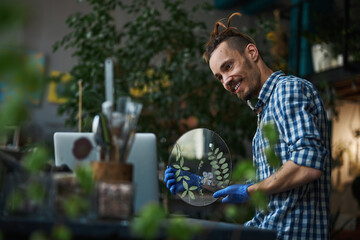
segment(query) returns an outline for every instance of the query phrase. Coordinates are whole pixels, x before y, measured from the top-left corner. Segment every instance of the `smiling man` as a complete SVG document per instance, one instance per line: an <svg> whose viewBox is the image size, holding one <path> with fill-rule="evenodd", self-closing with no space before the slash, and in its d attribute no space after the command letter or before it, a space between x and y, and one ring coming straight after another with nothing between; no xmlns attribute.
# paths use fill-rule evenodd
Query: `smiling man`
<svg viewBox="0 0 360 240"><path fill-rule="evenodd" d="M244 225L275 230L278 231L278 239L330 239L328 226L329 220L329 201L331 168L328 129L326 115L322 101L316 89L309 81L293 76L287 76L281 71L274 72L265 64L258 50L254 40L230 26L230 20L240 13L235 13L229 17L226 25L221 22L217 22L208 42L204 57L215 77L230 93L235 94L242 100L256 99L257 103L253 109L258 114L258 128L253 139L253 161L257 168L257 182L253 184L242 184L232 185L213 194L215 198L224 197L221 202L242 203L250 199L252 192L260 190L268 194L269 202L266 211L257 211L253 219ZM265 152L269 144L262 134L262 126L270 122L274 123L279 134L279 142L274 149L282 162L280 167L276 169L269 165ZM219 32L219 26L225 29Z"/></svg>

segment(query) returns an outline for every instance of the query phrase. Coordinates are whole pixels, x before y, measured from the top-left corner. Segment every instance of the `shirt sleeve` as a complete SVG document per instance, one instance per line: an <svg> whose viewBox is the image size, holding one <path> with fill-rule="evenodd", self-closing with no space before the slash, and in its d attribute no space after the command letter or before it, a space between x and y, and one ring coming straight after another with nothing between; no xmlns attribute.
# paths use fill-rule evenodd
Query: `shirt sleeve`
<svg viewBox="0 0 360 240"><path fill-rule="evenodd" d="M278 102L274 108L274 118L278 126L281 138L286 142L289 159L285 159L294 161L296 164L322 170L324 170L324 164L327 153L328 154L325 142L321 134L321 129L323 122L327 120L324 116L324 112L321 100L315 89L310 85L308 85L298 80L282 82L276 89L275 92Z"/></svg>

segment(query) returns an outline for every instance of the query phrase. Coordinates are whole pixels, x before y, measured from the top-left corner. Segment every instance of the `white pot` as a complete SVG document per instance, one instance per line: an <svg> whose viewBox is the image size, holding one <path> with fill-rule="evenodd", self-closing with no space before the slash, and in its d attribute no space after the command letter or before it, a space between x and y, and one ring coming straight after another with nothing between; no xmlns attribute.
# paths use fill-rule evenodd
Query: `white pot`
<svg viewBox="0 0 360 240"><path fill-rule="evenodd" d="M325 43L320 43L322 44L316 44L312 46L312 56L314 71L316 73L324 71L330 68L331 68L331 64L333 57L331 51L330 45Z"/></svg>

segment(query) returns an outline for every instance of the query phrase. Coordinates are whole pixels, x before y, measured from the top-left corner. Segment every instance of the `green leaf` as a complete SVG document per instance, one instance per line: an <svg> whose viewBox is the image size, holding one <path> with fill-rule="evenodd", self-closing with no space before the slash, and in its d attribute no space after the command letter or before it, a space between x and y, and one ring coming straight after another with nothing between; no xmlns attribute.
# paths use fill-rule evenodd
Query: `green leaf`
<svg viewBox="0 0 360 240"><path fill-rule="evenodd" d="M44 147L38 146L40 147L37 147L32 151L26 155L24 163L27 170L32 173L36 173L43 170L44 169L49 157L48 155L48 151Z"/></svg>
<svg viewBox="0 0 360 240"><path fill-rule="evenodd" d="M178 177L180 175L181 171L180 169L176 171L175 176L176 177Z"/></svg>
<svg viewBox="0 0 360 240"><path fill-rule="evenodd" d="M36 230L32 232L30 236L29 240L47 240L49 239L46 233L41 230ZM0 240L2 240L4 239L0 237Z"/></svg>
<svg viewBox="0 0 360 240"><path fill-rule="evenodd" d="M213 173L216 175L220 175L222 173L218 170L217 170Z"/></svg>
<svg viewBox="0 0 360 240"><path fill-rule="evenodd" d="M166 235L166 239L187 240L196 238L196 234L204 230L197 224L193 224L188 221L183 217L177 216L171 218L171 221L168 221L168 224L166 228L167 230Z"/></svg>
<svg viewBox="0 0 360 240"><path fill-rule="evenodd" d="M95 186L95 183L93 179L93 175L91 165L80 165L75 168L75 170L76 178L79 183L79 184L86 193L91 193Z"/></svg>
<svg viewBox="0 0 360 240"><path fill-rule="evenodd" d="M130 225L131 227L131 232L136 238L145 239L156 239L158 235L159 231L161 225L165 219L166 215L165 210L158 204L154 203L150 203L145 206L141 210L139 214L139 217L135 218L133 218L133 220Z"/></svg>
<svg viewBox="0 0 360 240"><path fill-rule="evenodd" d="M219 152L219 148L216 148L214 152L214 154L217 154Z"/></svg>
<svg viewBox="0 0 360 240"><path fill-rule="evenodd" d="M267 158L268 162L270 166L276 168L280 166L281 162L280 158L278 157L273 149L269 148L268 148L265 150L265 154Z"/></svg>
<svg viewBox="0 0 360 240"><path fill-rule="evenodd" d="M223 174L227 173L229 170L229 168L227 168L223 170L222 173Z"/></svg>
<svg viewBox="0 0 360 240"><path fill-rule="evenodd" d="M182 168L184 164L184 160L183 156L180 160L180 165Z"/></svg>
<svg viewBox="0 0 360 240"><path fill-rule="evenodd" d="M63 225L58 225L54 226L51 232L52 239L57 240L70 240L72 237L71 231L67 226Z"/></svg>
<svg viewBox="0 0 360 240"><path fill-rule="evenodd" d="M18 189L13 190L7 199L6 206L7 210L11 212L14 211L16 211L20 209L24 203L25 199L24 193Z"/></svg>
<svg viewBox="0 0 360 240"><path fill-rule="evenodd" d="M80 216L80 214L84 214L84 213L88 212L89 208L90 208L90 204L88 200L84 198L74 194L65 199L65 200L63 203L63 207L65 211L66 216L70 218L75 218Z"/></svg>
<svg viewBox="0 0 360 240"><path fill-rule="evenodd" d="M182 177L186 180L190 180L190 177L189 177L185 175Z"/></svg>
<svg viewBox="0 0 360 240"><path fill-rule="evenodd" d="M228 178L230 174L228 173L223 176L225 180L226 179Z"/></svg>
<svg viewBox="0 0 360 240"><path fill-rule="evenodd" d="M222 186L223 185L223 181L219 181L217 184L217 185Z"/></svg>
<svg viewBox="0 0 360 240"><path fill-rule="evenodd" d="M233 170L232 175L232 179L235 181L242 181L251 180L255 181L256 176L256 172L255 168L252 163L251 160L245 160L247 161L243 161L240 163L236 164Z"/></svg>
<svg viewBox="0 0 360 240"><path fill-rule="evenodd" d="M188 183L187 182L183 180L183 186L185 190L188 190Z"/></svg>
<svg viewBox="0 0 360 240"><path fill-rule="evenodd" d="M268 203L267 197L266 194L260 191L255 191L251 196L251 201L253 205L257 208L264 210L266 210Z"/></svg>
<svg viewBox="0 0 360 240"><path fill-rule="evenodd" d="M191 199L195 199L195 196L193 192L190 191L188 192Z"/></svg>
<svg viewBox="0 0 360 240"><path fill-rule="evenodd" d="M178 178L177 176L176 182L178 182L182 180L183 176L179 176Z"/></svg>
<svg viewBox="0 0 360 240"><path fill-rule="evenodd" d="M219 164L223 164L226 160L226 158L223 158L219 160Z"/></svg>
<svg viewBox="0 0 360 240"><path fill-rule="evenodd" d="M173 167L177 169L180 169L181 168L180 165L176 164L174 164Z"/></svg>
<svg viewBox="0 0 360 240"><path fill-rule="evenodd" d="M225 210L225 214L226 218L231 219L237 219L239 215L239 211L236 205L231 205L227 206Z"/></svg>
<svg viewBox="0 0 360 240"><path fill-rule="evenodd" d="M183 192L181 196L181 198L184 198L188 192L188 190L187 190Z"/></svg>
<svg viewBox="0 0 360 240"><path fill-rule="evenodd" d="M230 181L231 180L225 180L224 183L226 185L228 185Z"/></svg>
<svg viewBox="0 0 360 240"><path fill-rule="evenodd" d="M222 180L223 179L222 176L217 176L216 179L218 180Z"/></svg>
<svg viewBox="0 0 360 240"><path fill-rule="evenodd" d="M46 194L45 190L45 186L39 181L32 181L35 179L32 179L27 188L27 195L28 195L30 199L39 204L40 203L42 203L45 199Z"/></svg>
<svg viewBox="0 0 360 240"><path fill-rule="evenodd" d="M217 161L213 161L209 163L212 165L217 165Z"/></svg>
<svg viewBox="0 0 360 240"><path fill-rule="evenodd" d="M189 171L191 169L189 167L183 166L182 169L186 171Z"/></svg>
<svg viewBox="0 0 360 240"><path fill-rule="evenodd" d="M223 156L223 152L221 152L217 155L217 159L219 159Z"/></svg>
<svg viewBox="0 0 360 240"><path fill-rule="evenodd" d="M278 141L278 133L276 127L276 125L272 122L270 123L266 123L268 124L263 125L262 130L265 137L269 141L270 145L275 145Z"/></svg>
<svg viewBox="0 0 360 240"><path fill-rule="evenodd" d="M196 186L192 186L188 189L191 191L197 190L199 188Z"/></svg>
<svg viewBox="0 0 360 240"><path fill-rule="evenodd" d="M213 165L211 166L215 169L219 169L220 168L219 165Z"/></svg>
<svg viewBox="0 0 360 240"><path fill-rule="evenodd" d="M228 167L228 163L226 163L222 165L221 168L222 169L224 169Z"/></svg>
<svg viewBox="0 0 360 240"><path fill-rule="evenodd" d="M215 158L216 157L212 155L207 158L210 160L214 160Z"/></svg>

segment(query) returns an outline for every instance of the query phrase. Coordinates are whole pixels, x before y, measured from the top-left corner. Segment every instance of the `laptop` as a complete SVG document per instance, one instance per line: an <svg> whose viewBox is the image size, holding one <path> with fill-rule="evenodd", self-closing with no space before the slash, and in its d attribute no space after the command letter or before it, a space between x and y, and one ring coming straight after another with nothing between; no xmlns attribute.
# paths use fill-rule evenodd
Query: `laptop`
<svg viewBox="0 0 360 240"><path fill-rule="evenodd" d="M159 202L158 170L157 165L158 162L157 155L156 136L152 133L136 133L134 139L132 148L129 154L127 162L133 164L133 179L135 191L135 195L134 210L135 214L139 213L142 207L148 203L153 202ZM100 157L99 151L96 147L94 133L62 132L56 132L54 135L55 166L67 165L72 171L77 164L87 162L98 161ZM72 153L73 143L81 137L85 137L92 143L93 148L88 156L84 159L80 160L76 159Z"/></svg>
<svg viewBox="0 0 360 240"><path fill-rule="evenodd" d="M100 156L99 152L96 147L95 138L94 133L88 132L81 132L83 133L75 132L55 132L54 135L54 142L55 164L57 166L66 165L72 170L79 164L86 162L95 161L99 160ZM87 157L80 159L82 160L76 158L73 153L73 147L76 140L81 138L85 138L91 142L92 148L90 152Z"/></svg>

